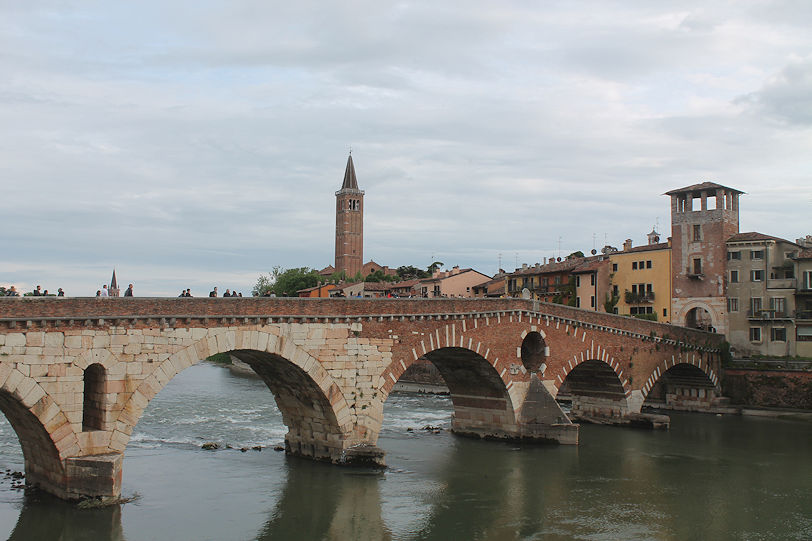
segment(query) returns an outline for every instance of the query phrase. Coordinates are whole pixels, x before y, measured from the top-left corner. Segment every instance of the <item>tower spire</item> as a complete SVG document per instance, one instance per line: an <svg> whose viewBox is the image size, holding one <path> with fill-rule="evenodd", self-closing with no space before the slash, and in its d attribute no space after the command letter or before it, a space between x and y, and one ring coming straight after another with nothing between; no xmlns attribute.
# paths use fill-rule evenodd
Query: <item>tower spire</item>
<svg viewBox="0 0 812 541"><path fill-rule="evenodd" d="M342 188L342 190L348 189L359 190L358 185L352 157L350 150L346 167L345 172Z"/></svg>

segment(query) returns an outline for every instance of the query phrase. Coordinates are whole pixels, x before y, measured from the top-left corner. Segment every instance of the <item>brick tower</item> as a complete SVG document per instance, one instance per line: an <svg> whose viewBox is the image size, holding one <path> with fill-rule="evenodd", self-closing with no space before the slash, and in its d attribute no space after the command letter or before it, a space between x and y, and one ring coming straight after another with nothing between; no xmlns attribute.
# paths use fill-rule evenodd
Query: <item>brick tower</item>
<svg viewBox="0 0 812 541"><path fill-rule="evenodd" d="M349 154L342 187L336 194L336 229L335 268L336 272L345 271L347 277L352 277L361 271L363 263L363 207L364 191L359 189L351 153Z"/></svg>
<svg viewBox="0 0 812 541"><path fill-rule="evenodd" d="M741 191L710 182L706 182L667 192L671 199L672 243L672 324L727 333L726 282L727 255L726 240L739 232L739 210L738 199Z"/></svg>

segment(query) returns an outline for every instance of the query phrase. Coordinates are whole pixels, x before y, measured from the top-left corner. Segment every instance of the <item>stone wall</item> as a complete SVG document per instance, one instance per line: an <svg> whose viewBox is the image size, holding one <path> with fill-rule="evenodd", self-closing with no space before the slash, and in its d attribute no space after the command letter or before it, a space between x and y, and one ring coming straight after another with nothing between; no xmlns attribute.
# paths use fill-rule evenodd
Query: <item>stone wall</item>
<svg viewBox="0 0 812 541"><path fill-rule="evenodd" d="M788 371L744 369L724 370L722 381L722 390L724 395L730 398L733 404L751 406L769 407L812 410L812 371Z"/></svg>

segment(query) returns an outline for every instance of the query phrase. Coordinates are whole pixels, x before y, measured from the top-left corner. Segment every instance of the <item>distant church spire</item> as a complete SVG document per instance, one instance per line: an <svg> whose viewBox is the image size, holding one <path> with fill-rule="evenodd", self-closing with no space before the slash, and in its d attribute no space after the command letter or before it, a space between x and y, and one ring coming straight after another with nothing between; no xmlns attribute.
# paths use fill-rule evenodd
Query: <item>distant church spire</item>
<svg viewBox="0 0 812 541"><path fill-rule="evenodd" d="M342 188L342 190L348 189L359 190L354 166L352 158L351 151L350 152L346 167Z"/></svg>
<svg viewBox="0 0 812 541"><path fill-rule="evenodd" d="M359 189L351 153L347 161L342 188L335 193L336 197L335 271L344 271L348 277L354 276L361 271L363 263L363 205L364 191Z"/></svg>

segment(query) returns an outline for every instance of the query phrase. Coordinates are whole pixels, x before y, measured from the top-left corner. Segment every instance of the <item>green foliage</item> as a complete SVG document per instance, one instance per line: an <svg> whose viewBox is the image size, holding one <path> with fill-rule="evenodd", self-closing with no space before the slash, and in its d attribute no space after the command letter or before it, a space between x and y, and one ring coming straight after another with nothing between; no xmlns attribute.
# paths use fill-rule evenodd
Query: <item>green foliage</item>
<svg viewBox="0 0 812 541"><path fill-rule="evenodd" d="M568 255L566 259L577 258L584 258L585 256L583 252L579 250Z"/></svg>
<svg viewBox="0 0 812 541"><path fill-rule="evenodd" d="M613 313L616 306L619 301L619 295L613 295L607 292L606 299L604 303L604 308L607 313Z"/></svg>
<svg viewBox="0 0 812 541"><path fill-rule="evenodd" d="M427 267L427 271L430 277L436 270L437 270L444 265L444 263L436 261L434 262L433 262Z"/></svg>
<svg viewBox="0 0 812 541"><path fill-rule="evenodd" d="M317 286L320 282L321 278L317 271L308 267L293 268L284 270L277 265L269 275L260 275L256 284L252 290L252 294L256 296L261 296L271 293L281 297L292 297L297 295L297 291Z"/></svg>
<svg viewBox="0 0 812 541"><path fill-rule="evenodd" d="M656 313L653 313L649 314L634 314L629 316L631 317L646 320L652 321L656 321L658 320L657 315Z"/></svg>
<svg viewBox="0 0 812 541"><path fill-rule="evenodd" d="M427 278L431 276L431 273L415 267L413 266L400 266L396 271L397 275L401 280L418 279Z"/></svg>
<svg viewBox="0 0 812 541"><path fill-rule="evenodd" d="M227 365L231 365L232 363L231 359L229 354L225 353L220 353L209 356L206 361L212 362L218 364Z"/></svg>

